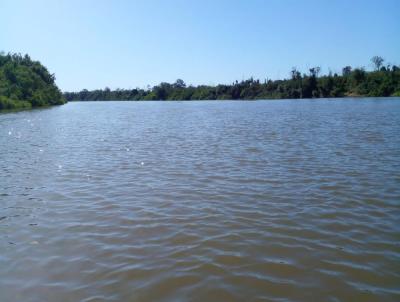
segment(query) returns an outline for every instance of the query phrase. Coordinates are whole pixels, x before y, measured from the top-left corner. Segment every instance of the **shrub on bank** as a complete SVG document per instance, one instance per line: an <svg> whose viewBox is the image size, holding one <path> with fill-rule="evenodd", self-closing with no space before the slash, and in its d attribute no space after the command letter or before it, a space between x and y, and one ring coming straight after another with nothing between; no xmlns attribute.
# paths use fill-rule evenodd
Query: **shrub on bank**
<svg viewBox="0 0 400 302"><path fill-rule="evenodd" d="M0 96L0 110L4 110L23 109L28 109L32 107L31 103L27 102L28 101L13 100L8 98L4 96Z"/></svg>

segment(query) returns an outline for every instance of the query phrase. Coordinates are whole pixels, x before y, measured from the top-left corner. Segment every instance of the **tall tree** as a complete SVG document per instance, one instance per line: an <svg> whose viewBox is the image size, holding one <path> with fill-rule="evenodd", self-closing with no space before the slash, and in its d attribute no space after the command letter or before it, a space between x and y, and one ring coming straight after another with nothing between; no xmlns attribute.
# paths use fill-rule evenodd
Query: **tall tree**
<svg viewBox="0 0 400 302"><path fill-rule="evenodd" d="M371 60L375 67L375 70L379 71L382 65L383 65L384 59L382 57L378 56L375 56L371 58Z"/></svg>

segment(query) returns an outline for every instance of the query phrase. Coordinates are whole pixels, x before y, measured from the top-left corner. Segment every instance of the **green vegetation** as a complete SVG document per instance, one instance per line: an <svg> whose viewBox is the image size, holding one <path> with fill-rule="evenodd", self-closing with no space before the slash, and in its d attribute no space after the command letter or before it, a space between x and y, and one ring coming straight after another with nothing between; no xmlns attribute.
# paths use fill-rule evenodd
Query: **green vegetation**
<svg viewBox="0 0 400 302"><path fill-rule="evenodd" d="M336 74L320 75L320 67L311 68L307 74L302 74L294 67L290 73L290 78L282 80L266 80L262 83L258 80L251 79L226 85L208 86L202 85L195 87L186 85L184 81L179 79L174 84L162 83L150 89L118 89L113 91L108 88L101 90L70 92L64 94L67 100L71 101L76 100L85 101L94 100L193 100L252 99L279 99L318 98L356 96L369 96L377 97L400 96L400 67L388 65L384 66L384 60L377 56L371 59L375 67L375 71L367 71L363 68L353 68L349 66L344 67L340 75Z"/></svg>
<svg viewBox="0 0 400 302"><path fill-rule="evenodd" d="M46 68L39 61L32 61L28 55L22 56L19 54L8 54L0 53L0 110L15 109L23 109L27 108L62 104L66 102L60 91L55 84L55 78L54 74L50 74Z"/></svg>

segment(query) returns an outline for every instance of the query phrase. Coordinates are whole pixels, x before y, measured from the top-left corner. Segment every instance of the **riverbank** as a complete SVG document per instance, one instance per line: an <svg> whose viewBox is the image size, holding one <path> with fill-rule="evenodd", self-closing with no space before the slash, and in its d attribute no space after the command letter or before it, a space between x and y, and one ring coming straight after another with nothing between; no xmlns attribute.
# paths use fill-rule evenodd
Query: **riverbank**
<svg viewBox="0 0 400 302"><path fill-rule="evenodd" d="M351 95L343 97L327 97L313 98L291 99L264 98L256 99L214 99L192 100L178 100L174 99L162 100L123 100L125 99L119 100L74 100L68 101L68 103L83 102L145 102L202 102L206 102L210 101L217 102L224 102L235 101L239 102L242 101L246 102L265 101L284 101L293 100L297 101L306 100L316 100L314 101L323 100L348 100L361 99L365 100L372 99L383 99L381 100L390 99L398 99L400 96L376 97L367 97L355 95Z"/></svg>
<svg viewBox="0 0 400 302"><path fill-rule="evenodd" d="M302 73L295 68L290 71L290 78L278 80L261 80L251 78L247 80L237 81L231 84L220 84L215 86L207 85L187 85L181 78L172 83L162 83L147 89L136 88L132 89L121 89L111 90L110 88L91 90L84 89L78 92L64 92L65 99L69 101L124 100L241 100L268 99L297 99L351 97L381 97L400 96L400 67L395 65L387 65L385 66L378 66L372 71L368 71L363 68L354 68L347 66L342 69L341 74L333 73L322 75L319 67L310 68L307 73Z"/></svg>
<svg viewBox="0 0 400 302"><path fill-rule="evenodd" d="M29 110L40 109L49 108L53 106L57 106L65 104L66 102L62 103L64 104L52 105L32 106L30 102L24 101L20 101L4 100L1 96L0 98L0 113L7 113L23 111Z"/></svg>
<svg viewBox="0 0 400 302"><path fill-rule="evenodd" d="M4 96L0 96L0 113L1 111L10 110L18 110L31 109L32 107L31 103L30 103L26 101L18 101L12 100Z"/></svg>

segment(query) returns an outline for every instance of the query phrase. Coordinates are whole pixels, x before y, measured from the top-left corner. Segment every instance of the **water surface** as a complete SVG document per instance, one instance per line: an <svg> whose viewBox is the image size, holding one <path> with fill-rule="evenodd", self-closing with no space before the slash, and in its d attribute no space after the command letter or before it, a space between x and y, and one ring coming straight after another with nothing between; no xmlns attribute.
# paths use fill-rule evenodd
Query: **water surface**
<svg viewBox="0 0 400 302"><path fill-rule="evenodd" d="M72 103L59 107L0 115L0 301L380 301L400 301L400 99L292 100L244 102L96 102Z"/></svg>

